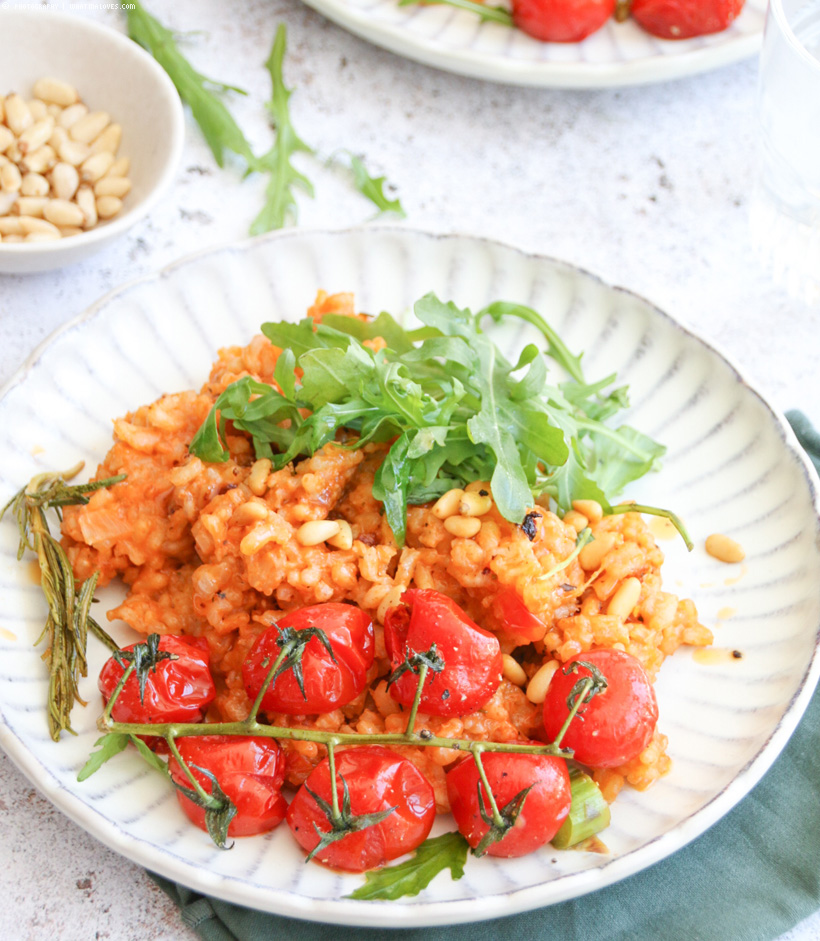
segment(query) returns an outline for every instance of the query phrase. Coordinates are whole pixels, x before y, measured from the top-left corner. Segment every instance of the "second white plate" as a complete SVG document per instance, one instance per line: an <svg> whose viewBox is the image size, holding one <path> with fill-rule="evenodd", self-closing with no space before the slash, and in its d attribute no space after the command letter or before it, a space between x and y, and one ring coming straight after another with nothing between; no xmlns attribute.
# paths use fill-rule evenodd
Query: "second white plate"
<svg viewBox="0 0 820 941"><path fill-rule="evenodd" d="M610 20L604 27L580 43L542 43L517 30L491 22L482 23L476 15L444 4L399 6L398 0L304 0L308 5L360 37L400 55L437 68L475 78L526 86L577 88L601 88L655 83L707 71L755 55L761 46L766 7L766 0L748 0L739 18L724 32L686 40L668 41L654 38L631 21L620 23Z"/></svg>

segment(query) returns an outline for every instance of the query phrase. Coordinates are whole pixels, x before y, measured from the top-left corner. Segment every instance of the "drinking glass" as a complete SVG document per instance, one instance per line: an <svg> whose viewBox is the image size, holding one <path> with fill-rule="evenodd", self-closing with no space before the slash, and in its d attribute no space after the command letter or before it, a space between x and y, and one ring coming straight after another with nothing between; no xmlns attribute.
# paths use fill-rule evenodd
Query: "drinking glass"
<svg viewBox="0 0 820 941"><path fill-rule="evenodd" d="M820 0L770 0L760 61L757 107L760 137L759 168L750 214L752 244L761 262L769 268L775 281L785 288L790 295L811 304L820 304Z"/></svg>

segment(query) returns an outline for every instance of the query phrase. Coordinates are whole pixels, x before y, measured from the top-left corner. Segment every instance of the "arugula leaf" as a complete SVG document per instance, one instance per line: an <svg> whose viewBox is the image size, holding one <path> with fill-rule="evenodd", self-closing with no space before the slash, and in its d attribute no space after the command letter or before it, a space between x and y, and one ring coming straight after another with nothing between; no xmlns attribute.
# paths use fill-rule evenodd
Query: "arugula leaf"
<svg viewBox="0 0 820 941"><path fill-rule="evenodd" d="M128 34L130 38L149 51L170 77L183 101L189 105L193 116L202 131L218 166L223 167L225 151L231 151L243 157L250 165L254 160L250 146L238 125L224 104L206 85L210 85L219 90L229 90L245 94L241 89L209 79L194 69L179 51L173 33L147 12L138 0L125 6Z"/></svg>
<svg viewBox="0 0 820 941"><path fill-rule="evenodd" d="M393 900L403 897L417 895L426 888L437 874L449 868L453 881L462 878L469 848L467 841L457 832L451 832L427 840L419 846L410 859L397 865L365 873L365 884L348 895L346 898L370 900Z"/></svg>
<svg viewBox="0 0 820 941"><path fill-rule="evenodd" d="M314 194L313 184L291 164L291 158L300 151L311 155L314 151L295 132L290 118L289 103L292 91L285 87L282 68L286 45L286 26L279 23L266 67L270 75L272 84L272 95L266 106L276 130L276 139L269 152L251 162L251 169L270 172L271 176L266 191L266 204L251 225L250 234L256 235L284 226L288 220L296 220L297 208L293 187L299 187L312 198Z"/></svg>
<svg viewBox="0 0 820 941"><path fill-rule="evenodd" d="M131 740L128 733L109 733L98 739L94 746L100 750L92 753L86 763L77 775L77 782L83 782L97 771L105 763L125 749Z"/></svg>
<svg viewBox="0 0 820 941"><path fill-rule="evenodd" d="M361 158L351 153L349 155L356 188L377 207L380 213L392 212L403 218L407 217L399 199L390 200L384 192L385 176L377 177L370 176Z"/></svg>
<svg viewBox="0 0 820 941"><path fill-rule="evenodd" d="M441 3L474 13L483 21L491 21L500 23L507 26L513 26L512 14L506 8L486 5L475 0L424 0L424 2ZM399 6L405 6L422 2L422 0L399 0Z"/></svg>
<svg viewBox="0 0 820 941"><path fill-rule="evenodd" d="M494 501L504 518L521 524L537 495L548 494L565 512L577 498L596 499L609 512L608 495L655 468L665 448L625 424L615 429L603 423L628 403L625 387L609 390L616 376L587 384L581 368L581 357L573 354L539 313L521 305L498 301L475 315L429 293L413 306L422 328L408 331L385 312L374 320L327 315L318 326L309 318L297 323L265 323L262 332L283 351L274 373L279 390L245 376L223 391L191 445L191 451L207 461L227 460L226 424L252 435L257 456L268 456L277 469L334 441L342 428L356 437L346 446L359 447L370 441L391 444L374 480L373 494L381 503L398 545L405 539L407 506L431 501L450 489L477 480L490 480ZM511 364L479 325L488 317L495 321L513 317L537 326L548 343L545 353L531 342ZM558 362L572 377L558 385L549 384L548 357ZM366 345L380 337L384 343Z"/></svg>

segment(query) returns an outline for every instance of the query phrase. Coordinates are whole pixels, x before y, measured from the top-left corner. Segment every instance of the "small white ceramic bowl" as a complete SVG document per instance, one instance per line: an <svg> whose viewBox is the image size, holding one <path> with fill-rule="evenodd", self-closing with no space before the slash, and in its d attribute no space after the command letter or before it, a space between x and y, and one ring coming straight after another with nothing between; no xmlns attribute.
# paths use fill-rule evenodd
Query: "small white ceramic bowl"
<svg viewBox="0 0 820 941"><path fill-rule="evenodd" d="M53 12L46 8L0 9L0 96L15 91L30 100L34 83L43 76L61 79L76 87L89 109L106 111L124 129L118 155L130 157L132 188L117 216L83 233L50 242L0 244L0 273L28 273L56 268L76 262L117 238L147 214L173 181L180 163L184 136L184 118L181 102L171 80L154 59L128 37L75 14Z"/></svg>

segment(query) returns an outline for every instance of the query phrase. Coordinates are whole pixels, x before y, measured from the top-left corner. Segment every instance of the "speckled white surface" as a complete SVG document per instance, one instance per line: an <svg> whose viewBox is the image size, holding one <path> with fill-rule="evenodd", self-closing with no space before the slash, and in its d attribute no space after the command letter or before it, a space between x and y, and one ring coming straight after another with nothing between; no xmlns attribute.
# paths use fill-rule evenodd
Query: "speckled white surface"
<svg viewBox="0 0 820 941"><path fill-rule="evenodd" d="M232 99L232 108L258 150L270 140L261 104L269 89L263 64L277 22L287 22L290 41L286 69L296 127L324 159L343 147L365 155L371 168L395 183L413 227L487 235L573 262L647 297L725 348L782 409L799 406L819 423L815 355L820 337L820 311L789 301L758 268L750 254L746 224L747 200L754 168L754 61L665 85L615 91L543 91L484 84L412 64L350 36L294 0L255 0L238 5L209 0L152 0L151 9L177 31L190 31L184 50L204 72L247 89L250 97ZM194 938L181 924L174 909L138 869L101 846L51 808L5 758L0 756L0 896L0 937L12 939L106 939L120 941ZM189 252L243 237L261 201L262 180L242 181L239 167L217 169L195 126L189 123L185 157L175 189L149 219L109 249L70 269L25 277L0 276L0 382L5 381L43 338L111 288L152 271ZM298 163L316 183L316 199L300 199L300 225L338 228L368 220L371 210L340 173L304 159ZM820 916L785 936L791 941L820 938ZM121 13L83 9L79 14L123 30Z"/></svg>

